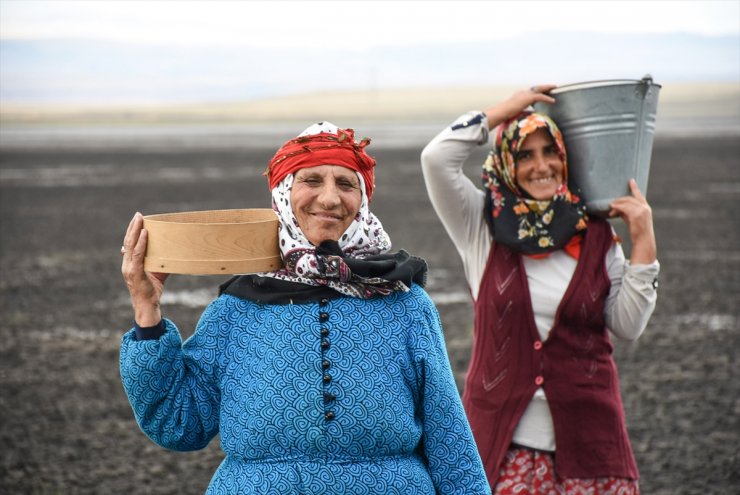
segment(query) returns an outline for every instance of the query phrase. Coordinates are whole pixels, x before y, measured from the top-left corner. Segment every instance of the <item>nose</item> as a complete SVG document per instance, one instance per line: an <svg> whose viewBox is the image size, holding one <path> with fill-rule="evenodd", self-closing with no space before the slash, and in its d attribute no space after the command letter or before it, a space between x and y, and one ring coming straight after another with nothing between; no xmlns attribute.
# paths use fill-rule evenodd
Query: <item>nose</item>
<svg viewBox="0 0 740 495"><path fill-rule="evenodd" d="M541 153L537 153L534 158L534 166L537 171L544 171L548 169L548 161L545 155Z"/></svg>
<svg viewBox="0 0 740 495"><path fill-rule="evenodd" d="M333 181L325 181L317 198L320 205L325 209L332 209L339 205L340 199L339 191L336 185Z"/></svg>

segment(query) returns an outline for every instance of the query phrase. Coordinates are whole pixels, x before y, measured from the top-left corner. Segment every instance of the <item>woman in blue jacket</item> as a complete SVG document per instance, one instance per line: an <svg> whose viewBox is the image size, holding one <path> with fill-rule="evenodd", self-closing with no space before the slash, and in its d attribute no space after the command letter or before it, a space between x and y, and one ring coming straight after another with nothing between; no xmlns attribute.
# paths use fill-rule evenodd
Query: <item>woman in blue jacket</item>
<svg viewBox="0 0 740 495"><path fill-rule="evenodd" d="M280 220L279 239L284 268L274 272L235 277L221 287L221 294L205 310L192 337L183 343L174 322L161 316L160 301L166 275L143 271L147 239L141 214L134 215L122 246L122 272L130 292L136 324L122 339L120 363L123 384L140 427L155 443L172 450L201 450L217 433L226 456L211 481L206 493L277 494L480 494L491 493L452 376L437 311L424 289L426 262L403 251L389 255L390 239L368 207L373 192L375 160L364 151L370 140L355 141L353 131L320 122L284 144L271 161L267 173L274 208Z"/></svg>

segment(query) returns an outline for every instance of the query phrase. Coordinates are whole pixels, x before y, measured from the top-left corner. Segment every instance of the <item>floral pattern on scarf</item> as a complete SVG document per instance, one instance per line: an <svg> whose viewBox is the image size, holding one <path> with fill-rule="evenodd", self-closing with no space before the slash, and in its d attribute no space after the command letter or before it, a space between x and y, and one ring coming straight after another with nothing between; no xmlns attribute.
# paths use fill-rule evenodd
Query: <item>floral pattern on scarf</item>
<svg viewBox="0 0 740 495"><path fill-rule="evenodd" d="M360 181L362 196L361 206L355 218L338 241L343 256L317 253L317 247L311 244L302 232L292 208L290 198L295 174L288 174L272 191L272 207L279 217L279 245L284 264L283 268L277 271L264 273L259 275L273 278L315 286L327 286L345 295L362 298L369 298L375 295L387 295L395 291L407 291L410 289L401 281L391 281L378 277L366 278L353 273L343 258L347 257L360 259L388 252L391 247L391 241L377 217L369 211L366 189L362 175L355 172Z"/></svg>
<svg viewBox="0 0 740 495"><path fill-rule="evenodd" d="M587 225L586 207L580 196L572 191L576 188L568 186L567 159L563 137L557 126L549 117L529 111L524 111L515 117L500 124L495 130L494 145L483 165L482 182L487 191L485 217L494 240L524 254L531 255L542 255L565 247L575 235L583 232ZM551 200L542 201L531 198L516 182L516 165L514 157L519 150L526 137L541 128L546 129L551 136L559 157L563 163L563 181Z"/></svg>

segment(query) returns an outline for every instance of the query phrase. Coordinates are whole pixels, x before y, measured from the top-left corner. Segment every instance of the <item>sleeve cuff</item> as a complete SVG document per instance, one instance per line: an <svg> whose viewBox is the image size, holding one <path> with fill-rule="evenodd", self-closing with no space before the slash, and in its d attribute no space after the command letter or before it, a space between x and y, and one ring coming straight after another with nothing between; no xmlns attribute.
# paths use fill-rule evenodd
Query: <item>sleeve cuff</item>
<svg viewBox="0 0 740 495"><path fill-rule="evenodd" d="M470 135L475 137L475 141L479 145L485 144L488 140L489 132L485 113L480 111L470 111L456 119L450 128L451 131L467 130L470 134Z"/></svg>
<svg viewBox="0 0 740 495"><path fill-rule="evenodd" d="M485 113L481 112L469 112L456 120L451 127L451 130L456 130L467 127L476 125L481 123L486 117Z"/></svg>
<svg viewBox="0 0 740 495"><path fill-rule="evenodd" d="M157 340L164 334L166 329L163 318L158 324L154 326L144 327L139 326L138 323L134 322L134 328L136 339L137 341L148 340Z"/></svg>

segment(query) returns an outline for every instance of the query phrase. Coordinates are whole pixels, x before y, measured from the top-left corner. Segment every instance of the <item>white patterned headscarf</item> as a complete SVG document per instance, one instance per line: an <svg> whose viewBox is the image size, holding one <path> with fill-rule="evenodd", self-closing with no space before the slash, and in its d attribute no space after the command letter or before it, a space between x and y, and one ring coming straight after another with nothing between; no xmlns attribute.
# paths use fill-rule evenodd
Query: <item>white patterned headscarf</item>
<svg viewBox="0 0 740 495"><path fill-rule="evenodd" d="M369 203L364 180L361 174L355 172L359 180L362 196L360 209L347 229L337 241L342 255L317 254L317 247L310 243L302 231L291 206L291 194L294 181L294 174L289 174L276 186L272 190L272 207L279 219L279 245L284 266L281 270L260 274L263 276L315 286L327 286L343 294L363 298L371 297L376 294L386 294L398 290L409 290L402 282L388 280L380 278L367 278L354 275L342 258L352 258L361 259L388 252L391 248L391 241L378 218L369 211ZM329 132L326 126L333 126L327 122L307 128L301 135L306 135L319 132Z"/></svg>

